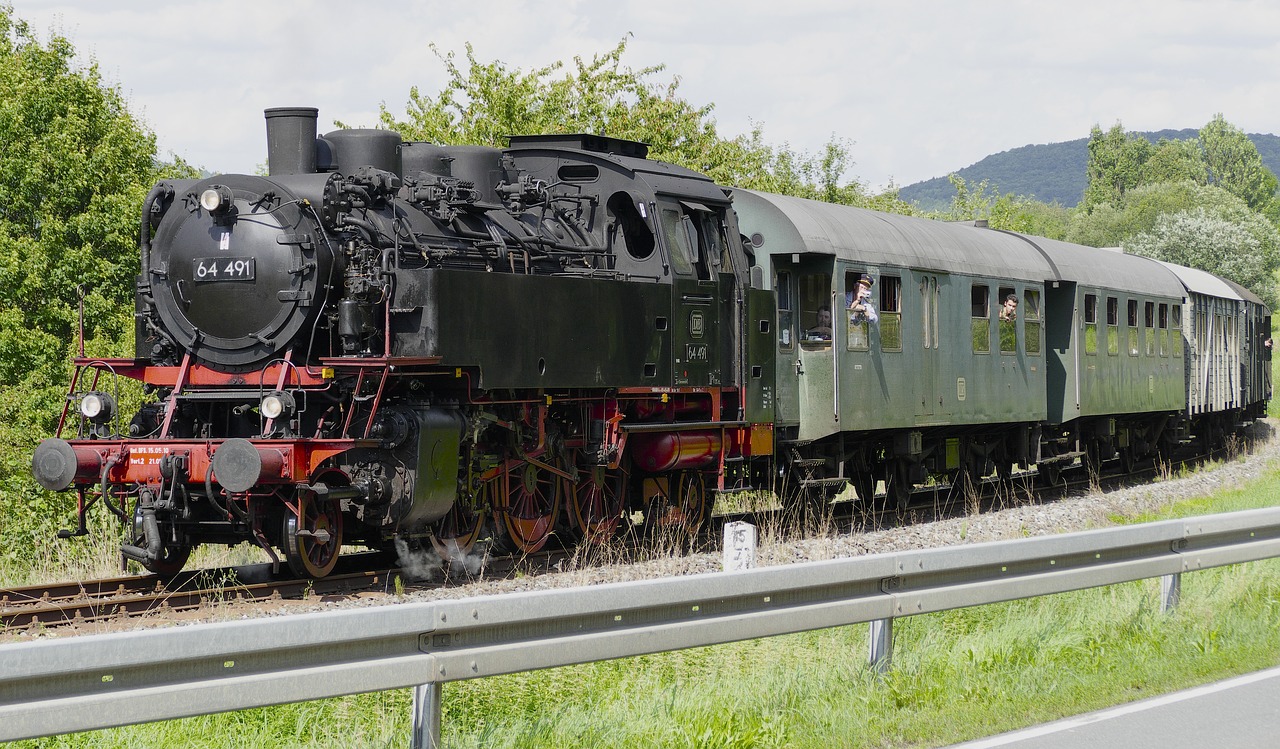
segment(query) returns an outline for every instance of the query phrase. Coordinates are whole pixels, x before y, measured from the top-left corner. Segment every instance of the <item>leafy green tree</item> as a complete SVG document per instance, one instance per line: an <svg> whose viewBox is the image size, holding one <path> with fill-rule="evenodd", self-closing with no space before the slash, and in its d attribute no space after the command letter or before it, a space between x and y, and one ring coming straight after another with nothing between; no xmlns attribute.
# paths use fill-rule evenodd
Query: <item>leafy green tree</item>
<svg viewBox="0 0 1280 749"><path fill-rule="evenodd" d="M1118 202L1128 190L1140 184L1144 164L1150 158L1154 148L1150 142L1138 135L1125 132L1121 123L1117 122L1105 133L1096 125L1092 128L1087 146L1088 151L1087 172L1089 181L1084 194L1082 204L1087 213L1100 204Z"/></svg>
<svg viewBox="0 0 1280 749"><path fill-rule="evenodd" d="M953 174L948 177L956 191L948 210L929 214L931 218L947 221L960 221L985 220L993 228L1058 239L1064 237L1069 215L1069 211L1058 204L1047 204L1030 198L1009 193L1002 195L992 189L986 179L974 185L968 182L958 174Z"/></svg>
<svg viewBox="0 0 1280 749"><path fill-rule="evenodd" d="M678 77L664 82L655 80L662 65L633 70L622 62L628 41L625 37L611 50L588 61L576 56L570 66L561 61L529 71L510 68L500 61L478 61L471 46L467 44L465 64L433 47L449 78L438 92L428 95L413 86L402 118L382 105L380 123L410 139L447 144L506 146L506 137L513 134L589 132L649 143L651 156L703 172L720 183L854 205L868 205L908 212L912 209L891 191L883 195L870 195L863 184L843 176L851 165L848 144L833 137L817 155L766 144L760 124L754 125L750 134L722 138L712 115L714 105L695 106L680 95Z"/></svg>
<svg viewBox="0 0 1280 749"><path fill-rule="evenodd" d="M1204 184L1208 181L1202 153L1199 142L1195 139L1179 140L1162 138L1154 147L1139 170L1138 181L1139 185L1149 185L1189 181Z"/></svg>
<svg viewBox="0 0 1280 749"><path fill-rule="evenodd" d="M1200 136L1209 183L1216 185L1240 197L1254 210L1262 211L1275 199L1278 183L1276 177L1263 163L1257 149L1242 130L1226 122L1220 112L1200 130Z"/></svg>
<svg viewBox="0 0 1280 749"><path fill-rule="evenodd" d="M74 68L75 50L65 38L53 36L43 45L9 7L0 5L0 145L0 289L0 419L0 532L5 539L0 555L20 555L37 542L47 544L50 523L66 522L66 501L37 490L30 476L30 456L38 439L51 433L63 403L79 318L78 310L83 297L86 349L92 355L122 355L131 343L133 278L138 271L137 237L141 203L157 174L155 138L128 112L119 89L104 84L95 64Z"/></svg>
<svg viewBox="0 0 1280 749"><path fill-rule="evenodd" d="M1126 252L1202 269L1235 281L1256 293L1274 307L1276 303L1274 275L1275 265L1275 247L1280 245L1280 239L1274 227L1260 218L1255 219L1269 230L1268 240L1260 240L1258 234L1241 223L1214 214L1202 207L1185 211L1161 214L1151 230L1142 232L1127 240L1122 247ZM1264 241L1270 241L1270 250L1264 246Z"/></svg>

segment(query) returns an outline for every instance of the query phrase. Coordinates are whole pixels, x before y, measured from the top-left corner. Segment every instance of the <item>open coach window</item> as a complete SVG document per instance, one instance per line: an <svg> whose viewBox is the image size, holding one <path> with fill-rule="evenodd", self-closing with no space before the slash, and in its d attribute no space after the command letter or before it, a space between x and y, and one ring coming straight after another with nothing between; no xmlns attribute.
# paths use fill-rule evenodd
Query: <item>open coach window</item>
<svg viewBox="0 0 1280 749"><path fill-rule="evenodd" d="M1017 313L1016 308L1017 296L1013 287L1006 287L1000 286L998 294L998 300L1002 312L998 315L999 319L1000 353L1017 353L1017 325L1016 321ZM1015 306L1013 311L1009 311L1011 297Z"/></svg>
<svg viewBox="0 0 1280 749"><path fill-rule="evenodd" d="M1041 348L1041 320L1040 291L1033 289L1026 289L1023 296L1022 313L1024 320L1024 351L1030 355L1039 355Z"/></svg>
<svg viewBox="0 0 1280 749"><path fill-rule="evenodd" d="M990 340L990 308L989 289L988 285L974 284L971 288L971 309L973 352L978 353L989 353L991 349Z"/></svg>

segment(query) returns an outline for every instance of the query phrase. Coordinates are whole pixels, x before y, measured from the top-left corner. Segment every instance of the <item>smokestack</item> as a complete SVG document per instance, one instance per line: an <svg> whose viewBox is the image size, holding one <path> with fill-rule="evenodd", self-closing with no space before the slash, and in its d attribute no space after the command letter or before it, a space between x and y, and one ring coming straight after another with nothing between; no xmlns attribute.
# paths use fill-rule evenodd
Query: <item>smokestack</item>
<svg viewBox="0 0 1280 749"><path fill-rule="evenodd" d="M318 109L309 107L279 107L264 110L267 128L268 168L270 176L316 173L316 144Z"/></svg>

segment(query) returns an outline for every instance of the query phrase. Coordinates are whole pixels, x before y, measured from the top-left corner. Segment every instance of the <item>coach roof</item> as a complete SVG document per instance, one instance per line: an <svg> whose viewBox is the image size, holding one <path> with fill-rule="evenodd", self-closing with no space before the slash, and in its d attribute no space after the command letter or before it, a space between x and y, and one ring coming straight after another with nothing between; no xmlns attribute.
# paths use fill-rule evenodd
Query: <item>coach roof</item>
<svg viewBox="0 0 1280 749"><path fill-rule="evenodd" d="M1041 282L1054 278L1049 264L1041 253L1017 235L990 230L971 223L948 223L735 188L733 198L742 231L761 252L776 255L799 253L827 254L858 263L879 266L899 266L946 272Z"/></svg>
<svg viewBox="0 0 1280 749"><path fill-rule="evenodd" d="M1099 249L1041 237L1009 233L1042 251L1055 270L1058 280L1075 282L1087 286L1125 291L1148 295L1181 298L1186 294L1182 284L1172 271L1156 261L1139 256L1126 254L1117 249Z"/></svg>

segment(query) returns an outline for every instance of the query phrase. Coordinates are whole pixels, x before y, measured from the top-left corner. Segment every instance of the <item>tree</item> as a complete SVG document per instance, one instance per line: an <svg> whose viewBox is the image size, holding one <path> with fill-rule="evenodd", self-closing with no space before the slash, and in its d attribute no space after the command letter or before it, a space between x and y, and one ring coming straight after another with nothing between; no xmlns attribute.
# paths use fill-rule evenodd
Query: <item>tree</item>
<svg viewBox="0 0 1280 749"><path fill-rule="evenodd" d="M1088 152L1087 172L1089 181L1084 194L1082 204L1087 212L1101 204L1119 202L1126 191L1140 184L1143 166L1150 157L1154 148L1150 142L1138 135L1125 132L1121 123L1117 122L1106 134L1096 125L1092 128L1087 146Z"/></svg>
<svg viewBox="0 0 1280 749"><path fill-rule="evenodd" d="M1198 207L1190 210L1160 215L1152 229L1138 234L1123 244L1125 252L1206 270L1239 283L1257 294L1273 308L1276 303L1275 284L1273 274L1276 267L1274 249L1280 242L1274 227L1259 219L1269 229L1271 249L1270 253L1257 235L1240 223L1214 215L1204 208Z"/></svg>
<svg viewBox="0 0 1280 749"><path fill-rule="evenodd" d="M1203 157L1199 142L1195 139L1179 140L1162 138L1154 147L1145 161L1138 170L1138 185L1151 185L1163 183L1175 183L1187 181L1206 184L1207 178Z"/></svg>
<svg viewBox="0 0 1280 749"><path fill-rule="evenodd" d="M0 530L5 538L2 554L20 554L31 548L27 534L47 540L48 528L66 509L35 488L30 476L30 455L39 438L51 433L63 403L81 294L84 300L87 347L92 355L124 355L132 335L132 289L139 262L137 240L140 205L157 174L155 138L128 111L118 89L104 84L95 64L75 70L73 45L56 34L42 45L9 6L0 6L0 90L5 92L0 111L0 251L0 383Z"/></svg>
<svg viewBox="0 0 1280 749"><path fill-rule="evenodd" d="M992 191L986 179L973 186L957 173L948 177L956 191L950 207L945 211L928 214L931 218L947 221L959 221L986 220L991 228L1000 229L1049 238L1060 239L1064 236L1069 214L1061 205L1044 203L1031 198L1008 193L1003 195Z"/></svg>
<svg viewBox="0 0 1280 749"><path fill-rule="evenodd" d="M1255 211L1264 211L1276 196L1278 182L1276 177L1263 163L1256 147L1242 130L1226 122L1220 112L1200 130L1200 140L1209 183L1220 187L1240 197Z"/></svg>
<svg viewBox="0 0 1280 749"><path fill-rule="evenodd" d="M380 123L407 138L446 144L468 144L506 147L506 137L513 134L589 132L648 143L652 158L669 161L707 174L719 183L836 202L910 211L910 207L896 199L896 192L872 197L861 183L844 177L851 164L848 144L833 137L816 156L766 144L760 124L756 123L749 134L726 138L720 135L712 115L714 104L696 106L680 96L678 76L662 83L653 78L664 70L661 65L634 70L622 64L628 39L624 38L610 51L586 61L575 56L570 67L559 61L530 71L508 68L502 61L481 62L467 44L465 66L459 63L454 53L443 54L432 45L449 78L439 92L429 96L413 86L403 118L381 106Z"/></svg>

